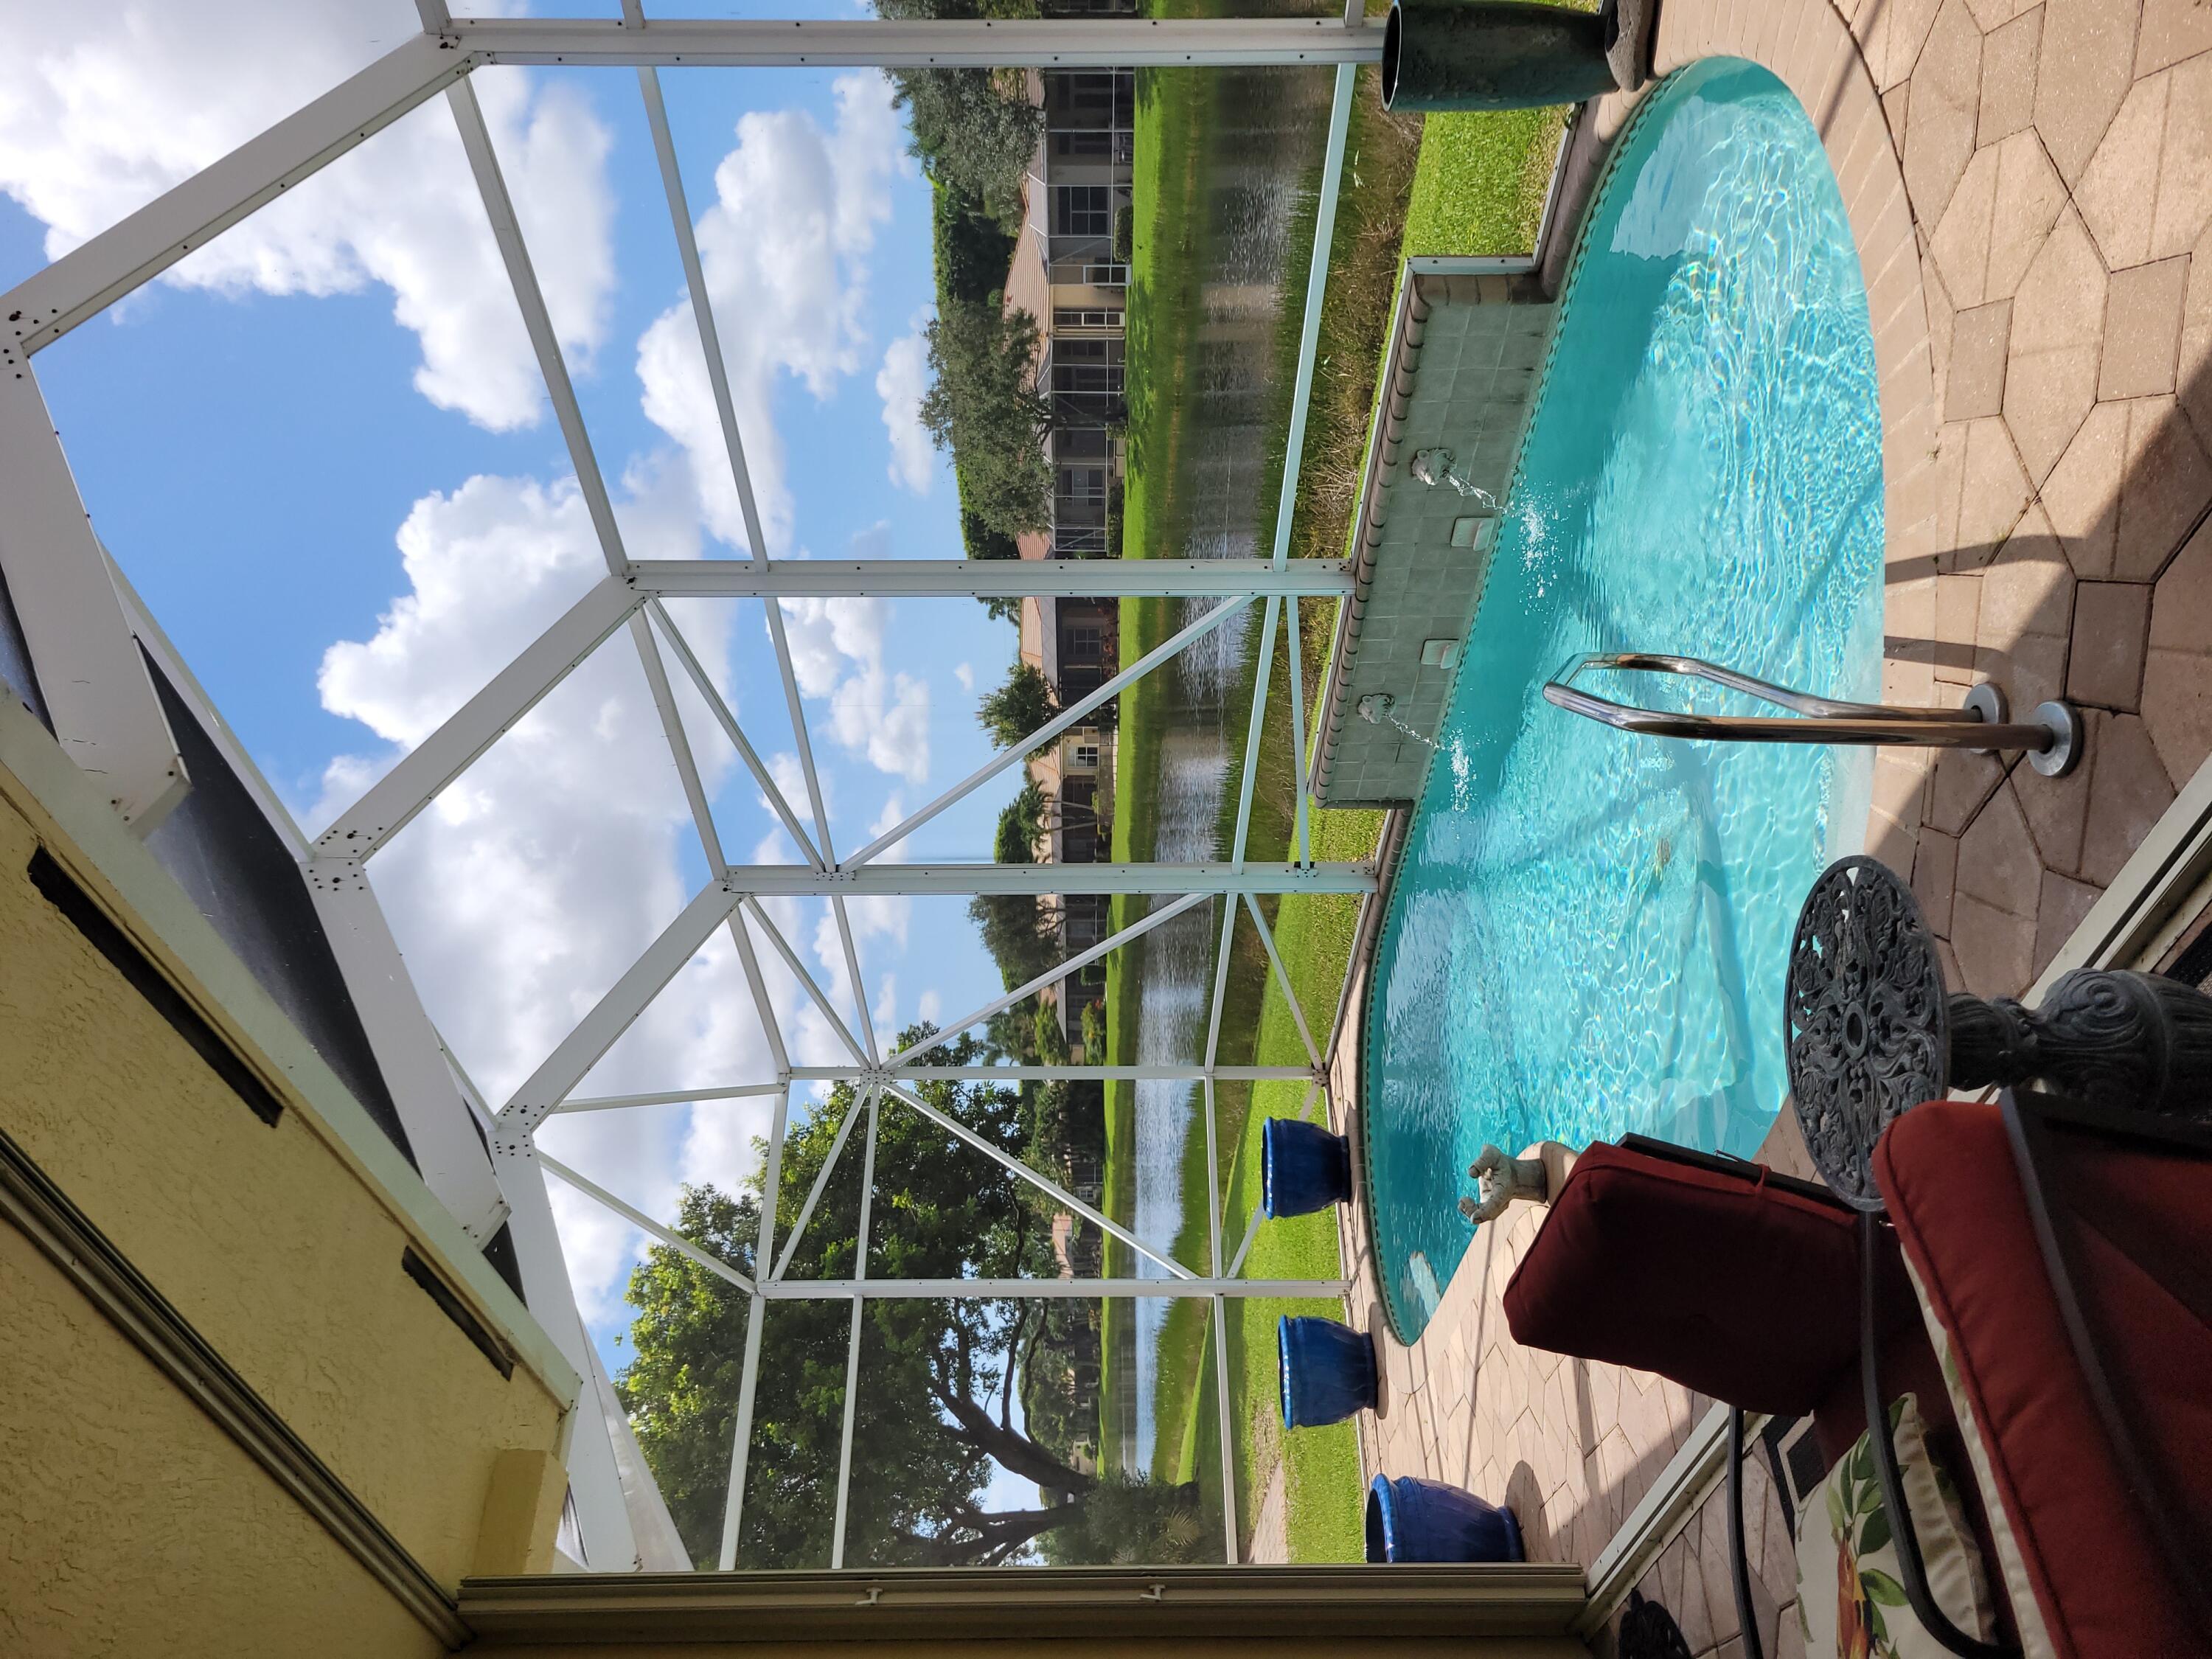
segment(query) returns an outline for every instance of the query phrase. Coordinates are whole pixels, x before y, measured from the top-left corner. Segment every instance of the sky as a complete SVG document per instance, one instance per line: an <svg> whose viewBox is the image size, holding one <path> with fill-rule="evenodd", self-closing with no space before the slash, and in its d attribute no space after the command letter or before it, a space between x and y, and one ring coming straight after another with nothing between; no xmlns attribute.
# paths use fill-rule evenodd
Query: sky
<svg viewBox="0 0 2212 1659"><path fill-rule="evenodd" d="M96 530L305 830L315 834L602 575L605 567L445 100L435 98L40 355L37 370ZM664 71L664 91L772 557L957 557L953 480L917 422L930 295L929 198L886 82L874 71ZM705 881L707 867L633 647L619 631L378 856L370 875L432 1017L488 1099L503 1102ZM472 75L631 557L742 557L745 538L634 72L497 68ZM17 17L0 69L0 286L11 285L394 46L420 27L410 0L77 0ZM837 848L857 848L988 756L974 709L1014 657L1015 633L969 599L793 601L786 622ZM752 1164L766 1103L744 1100L565 1116L546 1126L543 1144L649 1214L672 1218L682 1182L735 1183ZM766 1080L774 1066L726 933L687 967L579 1091L600 1095ZM854 902L863 991L879 1034L983 1004L1000 986L957 899ZM675 619L804 818L795 746L758 602L673 603ZM611 1370L624 1364L623 1288L643 1236L556 1180L551 1193L581 1310ZM698 696L682 684L678 697L731 860L789 863L797 854ZM926 826L894 857L986 860L1010 776ZM793 900L769 909L842 1009L854 994L824 905ZM790 975L775 967L769 987L795 1061L835 1062L843 1051Z"/></svg>

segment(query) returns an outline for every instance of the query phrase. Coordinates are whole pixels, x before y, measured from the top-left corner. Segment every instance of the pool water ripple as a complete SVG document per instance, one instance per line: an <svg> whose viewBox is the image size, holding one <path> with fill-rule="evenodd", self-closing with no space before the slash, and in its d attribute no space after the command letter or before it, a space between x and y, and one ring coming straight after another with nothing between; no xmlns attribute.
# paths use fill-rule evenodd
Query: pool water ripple
<svg viewBox="0 0 2212 1659"><path fill-rule="evenodd" d="M1379 945L1363 1068L1370 1213L1392 1323L1407 1340L1421 1329L1474 1235L1457 1211L1468 1164L1486 1141L1512 1152L1544 1137L1580 1145L1633 1131L1742 1154L1755 1151L1784 1097L1781 979L1788 933L1802 895L1829 856L1858 844L1871 777L1866 750L1664 741L1620 732L1545 703L1540 686L1585 651L1645 650L1702 656L1826 696L1871 700L1879 689L1883 533L1879 404L1863 287L1851 231L1817 134L1786 88L1756 65L1721 58L1695 65L1654 93L1626 132L1589 212L1484 592L1414 817ZM1601 695L1660 708L1751 713L1747 700L1674 677L1595 674L1580 682Z"/></svg>

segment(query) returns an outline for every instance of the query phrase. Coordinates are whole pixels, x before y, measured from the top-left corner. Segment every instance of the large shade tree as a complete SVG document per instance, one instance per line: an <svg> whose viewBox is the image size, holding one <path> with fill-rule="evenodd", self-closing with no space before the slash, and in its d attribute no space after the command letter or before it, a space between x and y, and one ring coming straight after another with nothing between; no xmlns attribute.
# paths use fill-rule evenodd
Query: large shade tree
<svg viewBox="0 0 2212 1659"><path fill-rule="evenodd" d="M1013 1412L1020 1375L1042 1324L1036 1304L886 1298L865 1304L846 1559L852 1565L991 1565L1039 1553L1052 1559L1197 1558L1206 1540L1194 1486L1100 1478L1073 1465L1028 1433ZM630 1279L634 1359L617 1381L621 1397L687 1547L702 1562L718 1555L750 1298L670 1248L655 1245ZM1050 1200L902 1104L888 1100L880 1111L868 1268L872 1278L1049 1276ZM750 1567L823 1567L830 1561L851 1304L842 1301L775 1301L766 1310L739 1564ZM787 1273L790 1279L852 1278L863 1129L857 1125ZM757 1180L735 1195L708 1186L684 1190L676 1227L688 1240L750 1274L756 1273L761 1198ZM844 1083L789 1129L776 1197L778 1255L857 1092ZM917 1085L924 1099L1017 1156L1031 1136L1020 1094L985 1083L945 1079ZM994 1513L984 1507L994 1462L1041 1488L1036 1506ZM983 1045L963 1036L932 1052L945 1066L973 1066L988 1058ZM902 1047L933 1034L925 1025L901 1033Z"/></svg>
<svg viewBox="0 0 2212 1659"><path fill-rule="evenodd" d="M1019 658L1011 665L1006 680L978 700L977 722L998 748L1010 748L1027 741L1060 712L1054 687L1038 668Z"/></svg>
<svg viewBox="0 0 2212 1659"><path fill-rule="evenodd" d="M888 70L897 100L909 112L910 148L934 181L981 202L1009 231L1018 228L1022 214L1022 178L1043 130L1044 112L1029 99L1026 74L1017 69L960 68L899 68ZM884 18L994 19L1035 17L1040 10L1035 0L876 0L876 10Z"/></svg>
<svg viewBox="0 0 2212 1659"><path fill-rule="evenodd" d="M980 301L944 299L925 330L933 384L920 404L919 416L938 447L955 454L961 478L963 509L983 529L1011 539L1050 525L1052 477L1044 442L1054 426L1054 402L1039 376L1040 336L1034 317L1019 308L1007 308L995 294Z"/></svg>

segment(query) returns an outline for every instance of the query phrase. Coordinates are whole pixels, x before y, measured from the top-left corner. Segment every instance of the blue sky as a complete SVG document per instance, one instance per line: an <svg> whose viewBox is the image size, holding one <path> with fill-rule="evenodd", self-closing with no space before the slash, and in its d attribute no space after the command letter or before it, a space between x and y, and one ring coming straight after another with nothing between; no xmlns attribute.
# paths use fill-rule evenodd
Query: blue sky
<svg viewBox="0 0 2212 1659"><path fill-rule="evenodd" d="M97 528L264 769L312 832L599 574L557 428L517 368L519 332L443 100L435 100L39 358L40 375ZM663 82L776 555L957 556L952 481L913 429L915 328L929 301L928 194L872 75L721 70L669 73ZM380 858L374 878L434 1018L495 1099L519 1081L680 905L705 872L626 641L619 635ZM633 555L734 556L730 506L642 105L631 72L494 70L475 76ZM108 5L63 9L1 80L0 262L7 284L136 204L313 94L414 27L410 6L198 0L148 19ZM839 847L850 849L984 757L974 702L1012 659L1014 632L968 599L803 609L790 623ZM757 1020L726 943L708 948L599 1070L586 1091L699 1086L766 1075ZM679 1180L735 1179L763 1117L754 1102L564 1120L547 1143L651 1212L670 1214ZM919 901L857 912L866 996L897 1023L981 1003L998 986L957 902ZM757 605L683 607L684 625L764 754L793 748ZM635 1231L563 1189L555 1193L581 1303L611 1363ZM688 713L731 858L789 858L757 794L694 699ZM263 47L234 97L210 107L207 65L181 33L197 18L254 24ZM906 857L984 859L1008 783L992 786L919 834ZM786 905L782 922L825 981L843 974L820 908ZM802 1058L832 1059L830 1038L786 975L775 992Z"/></svg>

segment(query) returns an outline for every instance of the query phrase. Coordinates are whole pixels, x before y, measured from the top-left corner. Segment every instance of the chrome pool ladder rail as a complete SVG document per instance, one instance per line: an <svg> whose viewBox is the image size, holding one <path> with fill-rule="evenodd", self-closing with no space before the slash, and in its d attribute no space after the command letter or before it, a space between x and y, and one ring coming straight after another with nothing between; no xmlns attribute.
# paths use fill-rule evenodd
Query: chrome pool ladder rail
<svg viewBox="0 0 2212 1659"><path fill-rule="evenodd" d="M1618 729L1647 735L1691 739L1827 744L1894 745L2026 751L2036 772L2055 777L2070 772L2080 758L2087 730L2078 710L2067 702L2046 701L2033 708L2025 723L2011 723L2004 693L1991 682L1975 685L1959 710L1856 703L1826 698L1783 687L1719 665L1686 656L1633 652L1585 654L1544 687L1544 696L1553 705ZM1793 712L1795 718L1702 714L1648 709L1624 704L1577 688L1571 682L1586 669L1668 673L1705 680Z"/></svg>

